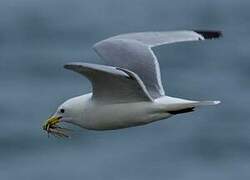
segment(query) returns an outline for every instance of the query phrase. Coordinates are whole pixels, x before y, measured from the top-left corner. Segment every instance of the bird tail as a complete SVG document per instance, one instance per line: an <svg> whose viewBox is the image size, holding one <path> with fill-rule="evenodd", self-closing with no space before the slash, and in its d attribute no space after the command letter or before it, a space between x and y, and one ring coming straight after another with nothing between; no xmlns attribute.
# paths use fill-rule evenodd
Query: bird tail
<svg viewBox="0 0 250 180"><path fill-rule="evenodd" d="M169 112L169 113L174 115L179 114L190 112L194 111L196 108L204 106L216 105L220 103L220 101L191 101L187 103L183 103L181 106L179 104L177 109L177 106L175 109L167 111Z"/></svg>
<svg viewBox="0 0 250 180"><path fill-rule="evenodd" d="M194 104L195 107L202 106L216 105L222 103L219 101L199 101L195 103Z"/></svg>

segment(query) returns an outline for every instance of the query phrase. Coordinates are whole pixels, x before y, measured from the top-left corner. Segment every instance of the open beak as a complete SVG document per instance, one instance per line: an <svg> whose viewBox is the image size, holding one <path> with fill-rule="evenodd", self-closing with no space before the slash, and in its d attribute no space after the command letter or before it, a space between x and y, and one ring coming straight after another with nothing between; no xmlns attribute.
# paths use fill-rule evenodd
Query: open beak
<svg viewBox="0 0 250 180"><path fill-rule="evenodd" d="M50 128L52 128L57 125L60 121L60 119L63 117L57 116L53 116L51 117L47 120L45 122L42 127L43 129L44 130L48 132L49 132Z"/></svg>
<svg viewBox="0 0 250 180"><path fill-rule="evenodd" d="M50 134L50 133L58 137L69 137L66 133L67 130L68 132L68 129L60 127L59 125L58 127L58 123L60 123L62 118L61 116L53 116L51 117L47 120L45 122L42 127L43 129L43 130L47 131L48 134Z"/></svg>

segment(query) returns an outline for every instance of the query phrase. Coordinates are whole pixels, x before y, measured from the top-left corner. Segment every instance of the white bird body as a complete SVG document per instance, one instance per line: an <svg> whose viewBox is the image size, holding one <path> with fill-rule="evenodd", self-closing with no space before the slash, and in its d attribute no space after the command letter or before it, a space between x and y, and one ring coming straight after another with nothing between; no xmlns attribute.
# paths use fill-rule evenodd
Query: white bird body
<svg viewBox="0 0 250 180"><path fill-rule="evenodd" d="M124 128L147 124L159 120L171 117L173 115L183 113L190 112L200 106L207 105L214 105L220 103L219 101L194 101L166 96L161 81L160 67L157 59L152 49L153 47L165 44L169 44L178 42L193 41L197 41L221 37L221 33L217 31L172 31L168 32L154 32L132 33L115 36L99 42L93 46L98 55L105 61L105 65L92 64L86 63L71 63L64 65L65 68L76 72L84 76L91 81L92 87L92 93L87 94L70 99L63 103L52 117L47 121L42 128L49 132L54 132L63 135L56 129L61 128L56 125L60 122L66 122L75 124L86 129L99 130L108 130Z"/></svg>
<svg viewBox="0 0 250 180"><path fill-rule="evenodd" d="M175 114L169 112L174 112L189 108L198 105L205 104L207 105L219 103L214 101L206 101L202 102L194 101L166 96L161 97L156 99L152 102L147 101L127 103L112 104L100 103L92 101L92 93L72 98L65 102L59 109L66 109L69 107L75 107L72 109L76 110L69 116L74 120L68 121L79 126L86 129L97 130L111 130L131 127L146 124L163 119L168 118Z"/></svg>
<svg viewBox="0 0 250 180"><path fill-rule="evenodd" d="M160 119L166 118L172 116L167 111L163 111L165 105L163 101L159 102L157 100L153 102L144 101L140 102L125 103L113 104L106 104L95 102L91 100L92 93L87 94L70 99L67 103L70 103L70 107L71 106L81 107L80 113L76 113L79 117L74 117L74 121L73 123L87 129L98 130L106 130L117 129L146 124ZM159 99L165 99L164 97ZM78 104L79 101L82 104ZM65 108L64 106L59 108Z"/></svg>

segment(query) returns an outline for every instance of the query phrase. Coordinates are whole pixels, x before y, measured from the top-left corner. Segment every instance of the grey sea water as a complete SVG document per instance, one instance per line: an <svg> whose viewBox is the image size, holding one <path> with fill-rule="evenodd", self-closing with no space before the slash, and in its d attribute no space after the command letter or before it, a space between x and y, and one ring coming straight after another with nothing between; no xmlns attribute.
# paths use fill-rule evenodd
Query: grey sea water
<svg viewBox="0 0 250 180"><path fill-rule="evenodd" d="M175 0L101 0L0 0L0 166L0 180L7 180L23 179L27 180L82 179L101 180L105 179L114 180L137 180L166 179L177 180L250 179L250 122L249 117L250 93L250 0L235 0L191 0L187 1ZM114 131L99 132L83 130L75 133L71 139L67 140L50 138L40 129L43 122L65 99L91 91L91 85L85 78L61 68L64 63L75 61L102 63L91 48L94 43L107 37L122 33L141 31L147 31L180 30L181 29L217 29L223 31L224 37L218 40L203 42L191 42L159 47L154 49L160 62L164 86L168 95L199 100L222 100L222 105L201 109L195 112L181 115L145 126Z"/></svg>

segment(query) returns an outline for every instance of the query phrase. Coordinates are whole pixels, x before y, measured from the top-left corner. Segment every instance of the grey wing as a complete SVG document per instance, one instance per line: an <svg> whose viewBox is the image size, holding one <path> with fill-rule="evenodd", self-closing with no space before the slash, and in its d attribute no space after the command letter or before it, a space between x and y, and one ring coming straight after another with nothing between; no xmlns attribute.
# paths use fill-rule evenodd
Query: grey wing
<svg viewBox="0 0 250 180"><path fill-rule="evenodd" d="M79 73L87 77L91 82L93 89L93 97L92 95L93 100L100 102L111 103L123 103L143 101L152 101L152 100L145 87L139 77L134 73L130 71L125 69L108 66L94 64L84 63L71 63L64 65L65 68Z"/></svg>
<svg viewBox="0 0 250 180"><path fill-rule="evenodd" d="M157 59L151 48L157 46L165 44L188 41L194 41L217 38L221 36L221 33L218 31L171 31L167 32L147 32L124 34L116 36L110 38L99 42L94 45L94 48L98 55L105 61L107 65L110 65L128 69L134 72L140 77L149 93L153 98L157 98L165 94L164 90L162 86L160 70L159 64Z"/></svg>

